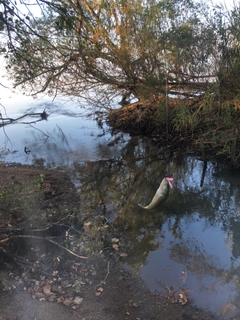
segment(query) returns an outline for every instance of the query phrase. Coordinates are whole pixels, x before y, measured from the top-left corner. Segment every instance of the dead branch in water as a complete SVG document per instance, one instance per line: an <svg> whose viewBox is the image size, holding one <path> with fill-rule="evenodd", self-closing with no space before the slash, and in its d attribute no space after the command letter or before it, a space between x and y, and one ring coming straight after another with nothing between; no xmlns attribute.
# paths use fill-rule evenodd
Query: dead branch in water
<svg viewBox="0 0 240 320"><path fill-rule="evenodd" d="M10 124L15 123L24 118L28 116L32 117L33 116L40 116L40 118L36 120L28 122L24 122L24 124L29 124L38 122L43 120L47 120L48 115L47 114L45 110L41 113L28 113L15 119L7 117L5 119L0 112L0 121L1 119L0 127Z"/></svg>

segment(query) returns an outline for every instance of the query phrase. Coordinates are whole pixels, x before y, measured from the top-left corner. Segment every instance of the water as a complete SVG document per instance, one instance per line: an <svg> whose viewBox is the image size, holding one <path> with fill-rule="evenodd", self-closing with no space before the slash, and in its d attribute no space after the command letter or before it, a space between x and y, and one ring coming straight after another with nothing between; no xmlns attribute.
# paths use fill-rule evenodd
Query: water
<svg viewBox="0 0 240 320"><path fill-rule="evenodd" d="M26 118L23 123L13 124L0 128L1 161L8 163L15 162L26 164L43 165L49 168L63 167L68 170L79 191L81 203L81 215L104 215L113 226L121 241L120 250L128 255L119 261L126 267L139 274L151 289L166 294L173 290L184 290L189 298L198 306L222 315L230 302L239 309L240 280L240 172L223 169L220 165L208 162L206 167L203 162L193 157L174 157L164 161L166 153L147 140L123 134L112 135L106 126L100 128L92 118L86 117L86 112L71 101L56 99L53 103L47 98L35 101L19 97L0 101L5 105L8 117L16 117L24 113L42 112L44 108L49 115L48 120L27 124L32 118ZM152 211L146 211L139 207L136 203L148 204L166 173L174 177L174 187L164 205ZM23 151L25 147L32 151L27 154Z"/></svg>
<svg viewBox="0 0 240 320"><path fill-rule="evenodd" d="M59 99L55 99L53 103L49 98L40 99L36 101L26 97L17 100L13 98L7 103L2 102L6 109L1 108L3 118L11 118L15 119L25 114L42 113L44 109L48 115L47 121L39 121L40 116L28 116L16 122L0 128L1 132L0 139L1 151L0 156L4 162L19 162L23 164L43 164L50 168L61 166L70 166L77 161L94 161L106 158L107 159L112 156L111 152L118 156L118 147L109 149L106 145L115 138L109 134L104 134L107 129L98 127L96 121L89 117L87 112L79 107L76 103L65 98ZM25 147L30 151L27 155L24 151Z"/></svg>

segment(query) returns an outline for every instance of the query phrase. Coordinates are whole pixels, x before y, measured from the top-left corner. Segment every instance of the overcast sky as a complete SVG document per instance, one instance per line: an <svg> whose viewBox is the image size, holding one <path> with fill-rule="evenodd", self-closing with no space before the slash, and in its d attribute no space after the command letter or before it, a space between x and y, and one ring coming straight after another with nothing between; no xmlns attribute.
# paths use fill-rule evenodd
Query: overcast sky
<svg viewBox="0 0 240 320"><path fill-rule="evenodd" d="M212 0L214 4L223 4L224 6L226 5L228 9L231 9L232 8L234 3L237 4L239 4L239 0L222 0L224 1L220 0Z"/></svg>

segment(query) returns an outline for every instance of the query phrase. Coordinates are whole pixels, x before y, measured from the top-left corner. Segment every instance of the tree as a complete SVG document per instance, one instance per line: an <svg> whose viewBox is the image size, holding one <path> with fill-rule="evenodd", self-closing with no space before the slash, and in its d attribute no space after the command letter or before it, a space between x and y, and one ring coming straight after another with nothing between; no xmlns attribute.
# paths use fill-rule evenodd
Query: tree
<svg viewBox="0 0 240 320"><path fill-rule="evenodd" d="M205 21L207 6L190 0L153 0L149 1L137 0L116 0L112 1L102 0L59 0L55 1L39 0L38 3L42 10L42 16L37 18L32 16L18 17L11 26L12 30L9 34L8 70L15 78L16 87L21 85L26 88L30 88L32 94L46 91L50 94L58 94L78 96L85 96L90 93L91 100L94 96L105 103L120 94L125 98L131 95L140 100L153 100L164 94L168 88L169 92L179 94L186 90L197 89L203 91L206 79L214 76L209 58L213 51L216 40L216 34ZM9 0L4 5L9 7L13 3Z"/></svg>
<svg viewBox="0 0 240 320"><path fill-rule="evenodd" d="M236 106L239 110L240 100L240 87L238 79L240 78L240 29L239 31L240 14L239 7L235 7L231 12L224 12L220 11L215 13L215 20L216 26L219 31L219 40L217 44L217 48L218 56L217 61L218 69L217 71L221 101L234 101Z"/></svg>

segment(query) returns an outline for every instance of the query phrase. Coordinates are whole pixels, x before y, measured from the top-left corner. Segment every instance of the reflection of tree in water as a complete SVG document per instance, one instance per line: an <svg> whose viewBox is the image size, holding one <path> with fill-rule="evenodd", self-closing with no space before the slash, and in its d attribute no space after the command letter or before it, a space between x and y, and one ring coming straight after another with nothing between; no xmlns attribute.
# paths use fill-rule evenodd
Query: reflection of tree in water
<svg viewBox="0 0 240 320"><path fill-rule="evenodd" d="M239 286L240 280L240 267L238 267L233 263L229 269L227 268L221 267L217 264L216 257L212 256L211 254L207 255L206 252L201 252L201 250L197 244L193 244L188 241L186 242L174 243L170 250L170 256L172 260L184 265L186 269L186 273L191 272L198 275L203 278L208 279L207 285L202 284L206 291L210 292L216 291L216 295L219 287L223 287L228 284L232 283L235 286L237 294L233 301L235 306L240 310L240 290ZM186 279L186 285L189 283Z"/></svg>
<svg viewBox="0 0 240 320"><path fill-rule="evenodd" d="M240 255L240 221L237 220L233 218L231 218L229 222L232 238L232 253L234 257L235 258L237 259Z"/></svg>
<svg viewBox="0 0 240 320"><path fill-rule="evenodd" d="M169 217L175 217L174 223L170 224L168 230L176 239L182 239L183 231L181 223L183 216L191 228L191 225L196 219L195 211L199 214L197 219L205 218L209 226L218 226L226 229L230 227L229 219L235 210L228 211L239 199L239 195L226 176L224 180L217 177L216 171L212 168L207 168L203 186L199 186L202 180L200 165L199 179L194 180L195 160L188 160L179 167L173 162L162 161L151 155L147 156L142 146L134 144L125 146L125 151L120 159L112 159L105 161L84 163L75 165L80 183L81 215L85 216L92 215L104 215L112 225L115 231L119 236L124 235L128 240L127 254L128 252L127 262L131 268L137 272L142 264L146 264L149 253L159 248L162 244L154 240L161 234L162 224L170 221ZM147 203L153 196L163 176L170 170L175 178L174 187L167 202L161 207L150 212L143 210L137 206L137 202ZM208 263L204 254L191 253L193 258L188 260L189 267L194 272L200 272L207 271L212 272L212 266ZM187 259L186 253L174 246L171 250L179 254L179 259ZM214 273L222 278L222 271L215 269Z"/></svg>
<svg viewBox="0 0 240 320"><path fill-rule="evenodd" d="M164 236L161 231L163 221L163 217L158 214L157 216L151 215L145 216L141 216L137 214L132 216L131 222L122 215L117 218L113 224L114 229L125 236L128 240L128 245L127 250L128 256L126 260L129 266L135 273L139 273L140 266L147 264L147 258L150 252L162 247L162 243L158 240L155 239L161 234L163 238Z"/></svg>
<svg viewBox="0 0 240 320"><path fill-rule="evenodd" d="M216 260L211 254L207 255L205 251L203 254L197 244L193 244L192 242L186 241L186 242L174 243L170 249L170 253L171 259L175 261L184 265L187 271L191 271L202 276L206 276L207 273L210 276L217 276L221 278L225 281L227 281L227 276L228 272L222 268L218 268L216 265Z"/></svg>
<svg viewBox="0 0 240 320"><path fill-rule="evenodd" d="M136 146L131 153L131 148L125 148L126 154L120 159L111 159L107 161L91 162L79 164L75 164L75 168L79 177L80 186L81 214L86 217L90 215L104 215L111 223L116 233L120 235L123 234L128 240L128 254L127 261L135 271L142 265L146 263L146 258L150 251L156 250L161 244L154 240L161 229L163 217L159 211L155 214L143 211L137 204L141 196L146 192L144 198L148 200L155 192L166 170L166 163L157 161L147 157L143 158L143 151ZM137 154L137 161L134 159Z"/></svg>
<svg viewBox="0 0 240 320"><path fill-rule="evenodd" d="M56 167L62 165L70 166L75 158L82 158L84 157L89 158L89 151L88 146L86 146L80 142L77 146L77 151L72 148L76 147L77 139L65 134L60 126L56 125L51 130L51 132L40 132L36 130L32 130L30 135L24 140L25 145L27 145L32 152L31 154L35 162L40 158L44 158L47 166L51 167Z"/></svg>
<svg viewBox="0 0 240 320"><path fill-rule="evenodd" d="M113 219L119 216L126 216L127 220L136 213L143 212L138 208L137 204L143 197L145 202L152 198L166 172L167 163L154 160L150 158L142 157L135 160L135 155L133 150L132 154L127 156L123 155L121 159L112 159L105 161L84 163L80 165L78 164L74 164L80 178L81 190L81 197L83 200L83 205L88 208L92 206L102 209L102 213L107 215L107 217Z"/></svg>
<svg viewBox="0 0 240 320"><path fill-rule="evenodd" d="M32 130L28 138L25 138L24 143L31 149L32 153L33 161L36 163L40 161L38 160L43 158L48 165L57 166L57 162L61 159L66 159L65 155L69 150L69 143L67 138L59 126L56 126L53 130L51 134L46 135L46 133L42 132L41 133L35 130Z"/></svg>

